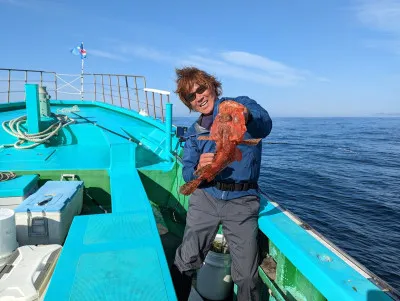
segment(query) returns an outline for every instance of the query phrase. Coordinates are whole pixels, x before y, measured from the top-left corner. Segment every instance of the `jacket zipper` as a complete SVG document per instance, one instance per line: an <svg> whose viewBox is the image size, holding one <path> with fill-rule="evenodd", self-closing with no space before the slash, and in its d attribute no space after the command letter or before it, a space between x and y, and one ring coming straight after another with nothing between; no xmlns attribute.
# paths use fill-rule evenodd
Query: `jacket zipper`
<svg viewBox="0 0 400 301"><path fill-rule="evenodd" d="M224 200L225 199L226 191L223 191L222 194L221 199Z"/></svg>

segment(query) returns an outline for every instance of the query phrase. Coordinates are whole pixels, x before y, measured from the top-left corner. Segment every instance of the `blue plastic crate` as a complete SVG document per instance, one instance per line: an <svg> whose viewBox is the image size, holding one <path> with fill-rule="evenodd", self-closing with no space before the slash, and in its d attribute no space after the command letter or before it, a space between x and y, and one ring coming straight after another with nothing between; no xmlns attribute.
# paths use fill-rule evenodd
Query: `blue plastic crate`
<svg viewBox="0 0 400 301"><path fill-rule="evenodd" d="M60 211L71 202L75 195L78 191L83 185L83 181L48 181L35 193L30 196L19 205L15 210L16 213L21 212L27 212L28 210L31 212L56 212Z"/></svg>

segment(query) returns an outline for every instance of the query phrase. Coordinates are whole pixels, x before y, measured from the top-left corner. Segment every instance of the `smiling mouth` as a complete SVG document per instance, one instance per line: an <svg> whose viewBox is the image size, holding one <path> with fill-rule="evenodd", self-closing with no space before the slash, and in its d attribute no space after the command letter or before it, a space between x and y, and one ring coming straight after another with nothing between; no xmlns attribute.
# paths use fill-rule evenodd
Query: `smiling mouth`
<svg viewBox="0 0 400 301"><path fill-rule="evenodd" d="M204 101L198 106L203 107L208 103L208 100L207 100L205 101Z"/></svg>

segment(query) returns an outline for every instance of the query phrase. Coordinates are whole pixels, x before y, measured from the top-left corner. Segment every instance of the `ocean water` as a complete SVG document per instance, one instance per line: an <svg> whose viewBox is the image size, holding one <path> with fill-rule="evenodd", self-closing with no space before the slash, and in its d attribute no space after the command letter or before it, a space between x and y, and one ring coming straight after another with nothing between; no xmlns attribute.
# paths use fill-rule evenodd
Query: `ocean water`
<svg viewBox="0 0 400 301"><path fill-rule="evenodd" d="M396 289L400 291L400 117L391 118L273 118L273 128L271 133L263 142L262 166L259 183L262 190L272 199L295 214L343 250ZM196 118L182 118L174 119L174 124L189 126Z"/></svg>

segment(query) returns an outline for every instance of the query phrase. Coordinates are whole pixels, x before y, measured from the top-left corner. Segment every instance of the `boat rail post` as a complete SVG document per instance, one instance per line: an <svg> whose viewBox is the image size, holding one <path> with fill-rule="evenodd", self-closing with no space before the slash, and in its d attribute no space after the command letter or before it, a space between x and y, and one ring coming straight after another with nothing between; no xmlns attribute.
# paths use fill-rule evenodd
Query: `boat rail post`
<svg viewBox="0 0 400 301"><path fill-rule="evenodd" d="M25 84L26 102L27 120L28 128L28 132L31 133L36 133L40 132L40 110L39 99L38 84Z"/></svg>
<svg viewBox="0 0 400 301"><path fill-rule="evenodd" d="M7 103L10 103L10 99L11 85L11 69L9 69L8 72L8 90Z"/></svg>
<svg viewBox="0 0 400 301"><path fill-rule="evenodd" d="M167 154L171 154L172 142L172 103L167 103L166 106L166 117L165 121L166 131L166 143L165 147Z"/></svg>

